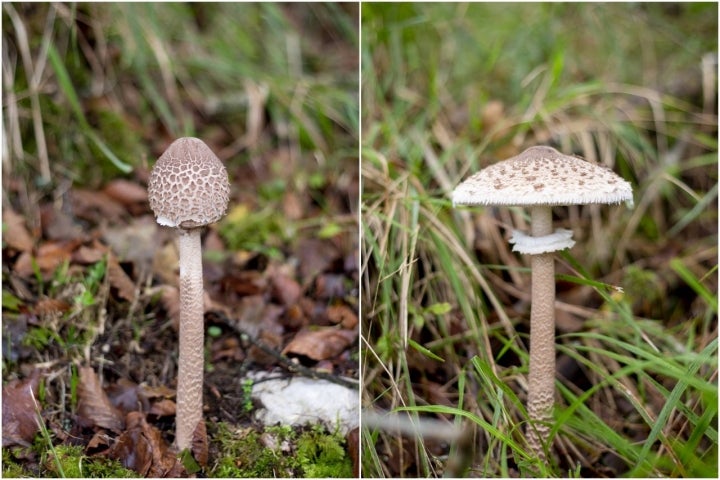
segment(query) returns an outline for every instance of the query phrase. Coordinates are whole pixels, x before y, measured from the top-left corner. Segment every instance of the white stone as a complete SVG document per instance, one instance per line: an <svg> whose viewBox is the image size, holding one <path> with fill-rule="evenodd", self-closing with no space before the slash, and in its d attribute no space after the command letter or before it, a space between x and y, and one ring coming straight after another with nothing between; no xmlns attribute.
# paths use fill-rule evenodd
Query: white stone
<svg viewBox="0 0 720 480"><path fill-rule="evenodd" d="M324 380L296 377L285 379L262 380L273 375L263 372L256 372L249 377L253 380L252 398L257 400L264 406L256 411L256 418L267 426L280 424L294 426L322 423L331 432L337 429L343 436L359 425L359 391Z"/></svg>

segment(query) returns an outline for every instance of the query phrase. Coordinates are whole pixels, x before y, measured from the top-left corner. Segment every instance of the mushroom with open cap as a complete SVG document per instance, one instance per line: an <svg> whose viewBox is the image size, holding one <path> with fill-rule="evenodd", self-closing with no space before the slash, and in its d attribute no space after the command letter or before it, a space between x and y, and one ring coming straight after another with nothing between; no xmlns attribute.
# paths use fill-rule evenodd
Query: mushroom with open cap
<svg viewBox="0 0 720 480"><path fill-rule="evenodd" d="M179 233L180 309L179 347L176 420L176 445L180 451L190 448L193 435L202 418L202 402L204 351L204 308L201 245L201 228L222 218L228 205L230 187L227 172L223 164L204 142L196 138L186 137L175 140L161 156L153 167L148 184L148 199L157 221L161 225L177 228Z"/></svg>
<svg viewBox="0 0 720 480"><path fill-rule="evenodd" d="M453 205L500 205L529 207L531 214L531 236L515 231L510 240L514 244L513 251L531 255L532 279L530 341L530 359L527 408L532 424L528 427L526 436L530 447L543 459L547 459L543 446L547 443L554 401L555 351L554 341L555 319L554 305L555 293L553 252L574 246L572 231L561 229L552 232L552 206L590 204L614 204L625 202L632 206L632 189L630 184L610 170L573 156L565 155L550 147L537 146L529 148L518 155L485 168L462 182L452 193Z"/></svg>

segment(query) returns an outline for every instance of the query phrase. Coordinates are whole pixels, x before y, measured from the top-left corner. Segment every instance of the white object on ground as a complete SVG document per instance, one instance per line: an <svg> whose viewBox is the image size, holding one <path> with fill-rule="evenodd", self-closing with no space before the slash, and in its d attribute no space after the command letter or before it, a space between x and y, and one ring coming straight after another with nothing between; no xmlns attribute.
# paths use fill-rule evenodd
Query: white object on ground
<svg viewBox="0 0 720 480"><path fill-rule="evenodd" d="M359 425L359 394L357 390L346 387L324 380L295 377L288 379L278 379L259 381L272 375L264 372L249 374L253 381L252 398L260 401L264 408L257 409L256 418L267 426L279 424L297 426L321 423L332 433L337 429L343 436Z"/></svg>

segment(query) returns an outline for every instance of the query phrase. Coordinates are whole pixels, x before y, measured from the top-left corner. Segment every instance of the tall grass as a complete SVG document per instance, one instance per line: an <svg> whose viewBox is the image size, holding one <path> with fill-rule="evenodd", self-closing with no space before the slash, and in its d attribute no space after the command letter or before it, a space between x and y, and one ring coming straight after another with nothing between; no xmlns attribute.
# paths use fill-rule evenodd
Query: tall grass
<svg viewBox="0 0 720 480"><path fill-rule="evenodd" d="M556 476L712 476L717 474L717 143L716 78L707 61L717 49L717 5L421 4L364 4L362 10L362 281L364 401L367 407L395 412L419 423L426 416L441 418L474 436L469 454L459 442L368 427L363 433L364 476L438 476L460 455L471 457L469 474L475 476L551 475ZM509 228L527 228L527 212L504 208L451 209L449 193L466 175L531 145L548 143L609 167L633 183L636 208L587 206L554 209L556 225L573 229L578 245L558 257L557 403L550 447L554 461L546 466L534 460L524 441L529 304L529 262L509 251Z"/></svg>
<svg viewBox="0 0 720 480"><path fill-rule="evenodd" d="M295 158L316 157L332 167L357 165L356 150L358 138L358 69L346 56L356 57L358 34L354 7L335 4L317 4L303 7L273 3L211 3L25 4L3 4L3 116L7 150L4 165L5 173L26 178L32 184L47 185L65 177L88 186L144 166L174 138L188 134L205 138L225 161L261 163L279 144L291 149Z"/></svg>

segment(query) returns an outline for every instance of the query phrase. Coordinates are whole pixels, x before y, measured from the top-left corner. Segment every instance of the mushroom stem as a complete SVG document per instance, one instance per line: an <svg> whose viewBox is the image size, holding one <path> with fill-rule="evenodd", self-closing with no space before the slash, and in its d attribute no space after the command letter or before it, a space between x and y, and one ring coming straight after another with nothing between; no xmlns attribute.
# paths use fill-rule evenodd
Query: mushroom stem
<svg viewBox="0 0 720 480"><path fill-rule="evenodd" d="M526 430L528 443L541 459L546 460L543 445L547 440L554 401L555 355L554 335L555 325L554 304L555 296L554 263L553 253L544 253L531 256L532 280L532 297L530 335L530 358L529 375L528 412L531 423ZM552 234L552 211L550 206L536 206L531 208L531 231L534 238Z"/></svg>
<svg viewBox="0 0 720 480"><path fill-rule="evenodd" d="M202 417L202 403L204 352L204 294L202 274L201 240L199 227L188 230L179 230L180 308L178 378L176 401L176 444L180 452L190 447L195 430Z"/></svg>

